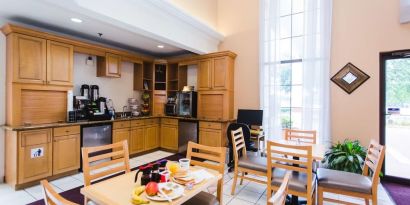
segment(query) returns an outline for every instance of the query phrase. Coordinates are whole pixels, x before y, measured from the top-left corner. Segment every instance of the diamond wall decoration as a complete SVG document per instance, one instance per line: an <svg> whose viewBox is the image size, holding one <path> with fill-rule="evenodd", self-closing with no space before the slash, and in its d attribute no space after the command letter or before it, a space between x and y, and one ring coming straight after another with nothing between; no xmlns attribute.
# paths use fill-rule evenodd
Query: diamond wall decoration
<svg viewBox="0 0 410 205"><path fill-rule="evenodd" d="M332 81L341 88L349 94L350 94L367 80L371 77L358 68L351 63L349 62L331 78Z"/></svg>

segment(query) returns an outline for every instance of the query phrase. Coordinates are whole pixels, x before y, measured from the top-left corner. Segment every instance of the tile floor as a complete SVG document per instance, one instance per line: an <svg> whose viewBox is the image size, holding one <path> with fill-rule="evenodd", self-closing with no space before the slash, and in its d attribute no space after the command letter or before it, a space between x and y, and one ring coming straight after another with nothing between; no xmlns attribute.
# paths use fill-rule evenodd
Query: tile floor
<svg viewBox="0 0 410 205"><path fill-rule="evenodd" d="M266 187L256 183L246 181L241 185L239 185L239 179L237 184L235 194L234 196L230 195L233 181L232 177L233 177L232 173L225 173L224 180L223 201L224 205L266 205ZM0 184L0 204L23 205L43 198L42 193L39 185L27 188L23 190L15 191L6 184ZM51 181L51 183L57 192L62 192L83 185L83 177L82 172L74 175ZM130 159L130 164L132 168L172 155L172 153L161 151L157 151ZM389 197L383 187L379 184L379 204L384 205L389 205L394 204ZM352 202L364 204L363 200L352 198L347 198ZM331 195L329 196L336 199L345 196ZM331 202L326 204L332 204Z"/></svg>

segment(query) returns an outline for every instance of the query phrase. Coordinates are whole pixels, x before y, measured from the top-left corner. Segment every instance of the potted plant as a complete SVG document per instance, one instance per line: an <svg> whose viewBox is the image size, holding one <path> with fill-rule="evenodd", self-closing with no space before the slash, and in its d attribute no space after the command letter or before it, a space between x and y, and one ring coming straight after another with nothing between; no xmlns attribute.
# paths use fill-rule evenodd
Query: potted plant
<svg viewBox="0 0 410 205"><path fill-rule="evenodd" d="M366 148L360 145L359 140L352 141L347 139L342 143L338 142L338 143L332 146L330 150L326 152L325 156L322 162L326 168L331 169L344 171L356 173L361 174L362 172L364 162L366 155Z"/></svg>

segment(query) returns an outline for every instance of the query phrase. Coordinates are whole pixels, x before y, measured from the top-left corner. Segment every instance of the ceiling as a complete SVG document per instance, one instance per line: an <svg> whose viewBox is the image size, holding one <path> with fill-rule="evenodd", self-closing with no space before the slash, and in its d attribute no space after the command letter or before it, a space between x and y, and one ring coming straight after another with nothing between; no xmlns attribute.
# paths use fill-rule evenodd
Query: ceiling
<svg viewBox="0 0 410 205"><path fill-rule="evenodd" d="M186 49L182 49L184 47L166 40L153 37L146 33L141 34L115 25L111 22L104 21L103 18L94 17L83 12L73 12L73 9L65 9L65 7L59 6L46 0L0 0L0 24L11 23L41 28L46 30L64 34L78 38L93 41L128 50L153 56L162 57L192 53ZM70 20L72 17L81 19L83 23L75 23ZM157 45L164 45L164 48L158 48ZM97 33L102 33L101 38Z"/></svg>

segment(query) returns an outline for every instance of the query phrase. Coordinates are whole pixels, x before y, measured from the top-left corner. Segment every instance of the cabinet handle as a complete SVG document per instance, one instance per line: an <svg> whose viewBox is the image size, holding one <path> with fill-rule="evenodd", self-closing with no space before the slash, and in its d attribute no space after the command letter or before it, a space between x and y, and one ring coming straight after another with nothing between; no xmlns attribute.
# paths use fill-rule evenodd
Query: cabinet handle
<svg viewBox="0 0 410 205"><path fill-rule="evenodd" d="M50 84L50 81L47 81L47 84Z"/></svg>
<svg viewBox="0 0 410 205"><path fill-rule="evenodd" d="M44 80L41 82L44 84L46 84L46 81Z"/></svg>

